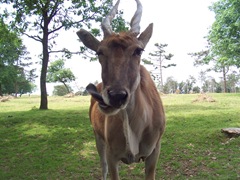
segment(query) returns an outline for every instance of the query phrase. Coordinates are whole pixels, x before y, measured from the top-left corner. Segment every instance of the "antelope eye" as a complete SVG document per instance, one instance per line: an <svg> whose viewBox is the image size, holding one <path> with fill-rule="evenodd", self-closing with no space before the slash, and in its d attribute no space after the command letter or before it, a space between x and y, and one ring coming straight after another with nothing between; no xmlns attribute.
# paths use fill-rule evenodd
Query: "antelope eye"
<svg viewBox="0 0 240 180"><path fill-rule="evenodd" d="M141 48L136 48L133 54L135 56L141 56L143 51L145 50Z"/></svg>
<svg viewBox="0 0 240 180"><path fill-rule="evenodd" d="M102 51L98 51L95 53L99 56L104 55Z"/></svg>

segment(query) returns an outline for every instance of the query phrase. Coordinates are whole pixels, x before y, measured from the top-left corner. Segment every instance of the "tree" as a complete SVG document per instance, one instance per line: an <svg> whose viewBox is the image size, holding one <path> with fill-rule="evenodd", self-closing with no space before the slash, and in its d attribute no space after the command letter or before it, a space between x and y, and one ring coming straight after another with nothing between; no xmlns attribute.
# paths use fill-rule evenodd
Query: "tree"
<svg viewBox="0 0 240 180"><path fill-rule="evenodd" d="M163 44L155 43L155 47L158 49L152 53L149 53L149 58L150 60L143 59L143 62L146 64L153 65L154 70L152 70L151 74L153 77L153 79L158 81L160 86L160 91L163 91L163 74L162 69L164 68L168 68L174 66L176 66L177 65L173 63L169 64L166 64L166 61L170 61L173 56L173 54L169 53L170 54L166 54L166 51L163 49L165 48L169 45L165 44Z"/></svg>
<svg viewBox="0 0 240 180"><path fill-rule="evenodd" d="M3 93L8 94L15 93L15 95L30 92L31 90L30 82L34 81L35 74L34 73L35 69L27 70L27 67L32 64L27 61L31 60L27 57L28 53L25 46L23 45L22 41L18 36L17 32L13 31L10 31L9 27L4 23L2 19L0 21L0 78L0 95L3 95Z"/></svg>
<svg viewBox="0 0 240 180"><path fill-rule="evenodd" d="M178 88L180 93L184 93L184 88L185 84L182 80L178 85Z"/></svg>
<svg viewBox="0 0 240 180"><path fill-rule="evenodd" d="M16 60L18 60L21 53L22 46L21 45L21 40L18 38L16 33L15 32L11 32L8 27L3 21L4 20L0 19L0 96L4 95L3 94L3 90L6 88L4 87L7 83L7 79L10 80L10 78L9 78L12 71L16 69L12 68Z"/></svg>
<svg viewBox="0 0 240 180"><path fill-rule="evenodd" d="M70 58L72 54L69 50L65 48L60 50L54 49L56 44L55 38L56 39L60 30L68 30L73 27L78 29L84 25L90 29L92 21L101 21L105 14L109 11L109 7L111 7L111 3L110 0L105 0L100 4L93 0L85 1L70 1L56 0L52 1L48 0L42 1L35 0L31 1L15 0L1 0L0 3L10 3L15 11L12 12L8 10L5 11L4 17L9 18L9 16L13 18L10 22L12 27L25 35L30 38L42 44L42 64L40 80L41 98L40 109L48 109L47 93L46 84L46 77L48 65L50 54L60 52L64 53L66 58ZM99 33L99 31L93 28L91 30L92 33ZM80 53L84 52L85 48L81 46Z"/></svg>
<svg viewBox="0 0 240 180"><path fill-rule="evenodd" d="M58 96L63 96L67 94L68 94L69 89L71 92L72 90L70 86L69 85L66 89L66 86L62 85L56 85L58 86L54 86L53 95Z"/></svg>
<svg viewBox="0 0 240 180"><path fill-rule="evenodd" d="M236 94L237 90L237 86L238 88L237 84L240 83L240 74L239 74L235 71L233 72L227 76L227 83L228 81L227 86L228 92L235 92Z"/></svg>
<svg viewBox="0 0 240 180"><path fill-rule="evenodd" d="M194 58L194 66L203 66L205 65L209 67L206 70L206 72L213 71L222 73L223 80L224 84L224 92L227 92L227 82L226 77L230 66L225 62L218 61L219 56L212 56L215 54L211 54L211 53L210 49L206 49L208 50L203 50L199 52L191 53L187 54ZM207 48L210 48L208 45ZM210 64L210 68L209 66Z"/></svg>
<svg viewBox="0 0 240 180"><path fill-rule="evenodd" d="M188 79L186 81L183 88L185 93L189 93L193 90L193 86L196 82L196 79L192 76L190 75Z"/></svg>
<svg viewBox="0 0 240 180"><path fill-rule="evenodd" d="M166 81L163 87L163 92L167 94L170 93L175 93L177 89L178 85L178 82L176 80L175 81L173 77L168 77L166 80Z"/></svg>
<svg viewBox="0 0 240 180"><path fill-rule="evenodd" d="M205 71L201 70L199 74L199 78L201 85L200 87L204 86L203 85L203 83L206 79L206 75L207 71Z"/></svg>
<svg viewBox="0 0 240 180"><path fill-rule="evenodd" d="M192 90L194 94L195 93L200 93L200 88L198 86L194 86Z"/></svg>
<svg viewBox="0 0 240 180"><path fill-rule="evenodd" d="M55 61L51 63L48 69L47 78L47 82L58 82L63 83L63 84L67 90L68 93L70 93L70 89L68 87L66 83L70 83L70 82L75 80L75 77L71 70L69 68L65 68L64 65L64 60L62 59Z"/></svg>
<svg viewBox="0 0 240 180"><path fill-rule="evenodd" d="M206 78L203 84L202 88L203 92L208 92L212 93L216 92L217 87L217 83L215 79L212 77L210 76Z"/></svg>
<svg viewBox="0 0 240 180"><path fill-rule="evenodd" d="M212 26L207 37L210 43L210 47L211 55L213 56L217 56L220 63L237 66L239 69L240 65L240 40L239 42L240 36L240 1L238 0L220 0L216 2L209 8L215 13L215 21Z"/></svg>
<svg viewBox="0 0 240 180"><path fill-rule="evenodd" d="M218 72L222 72L224 92L227 92L227 74L230 66L235 66L240 67L240 21L239 23L240 15L240 0L220 0L212 4L210 8L215 14L215 21L212 26L207 36L208 44L207 49L196 53L191 53L190 55L195 57L195 64L201 65L205 64L209 64L211 61L214 64L212 70Z"/></svg>

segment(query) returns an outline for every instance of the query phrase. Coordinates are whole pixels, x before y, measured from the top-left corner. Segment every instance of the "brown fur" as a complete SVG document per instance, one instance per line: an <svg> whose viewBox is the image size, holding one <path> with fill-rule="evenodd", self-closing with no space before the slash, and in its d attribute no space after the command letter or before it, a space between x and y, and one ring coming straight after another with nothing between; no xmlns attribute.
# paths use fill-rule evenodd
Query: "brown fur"
<svg viewBox="0 0 240 180"><path fill-rule="evenodd" d="M91 102L89 115L94 131L97 148L100 158L103 179L106 180L109 169L111 180L119 180L118 165L120 161L129 164L143 160L145 163L145 180L154 180L156 166L160 152L160 141L165 128L165 116L163 106L155 85L146 69L140 65L141 52L145 47L151 37L153 29L153 24L151 24L137 37L138 32L132 31L116 34L110 31L104 32L104 39L100 42L85 30L81 30L77 33L84 44L86 46L98 54L98 58L102 68L102 82L97 87L97 91L94 85L89 85L88 90L96 100L92 97ZM138 14L132 20L139 19ZM141 6L140 2L136 0L138 6ZM102 28L106 31L108 27Z"/></svg>
<svg viewBox="0 0 240 180"><path fill-rule="evenodd" d="M138 137L142 137L139 143L140 154L141 152L141 148L145 149L146 144L150 144L154 143L158 144L162 135L164 131L165 125L165 118L164 111L161 100L153 82L149 74L145 68L141 65L140 71L141 79L140 84L135 93L136 95L136 103L134 108L133 106L133 112L129 118L129 123L132 130ZM119 113L113 116L110 116L108 120L108 135L109 136L105 137L105 115L100 111L98 106L98 102L92 98L91 101L90 112L91 122L93 126L95 135L99 136L105 143L112 147L111 149L116 151L111 153L121 154L117 157L117 161L121 160L121 156L127 155L125 151L126 145L126 141L123 132L123 122L121 114ZM157 159L155 161L149 168L149 172L146 176L146 179L154 179L155 170L155 166ZM140 117L144 116L144 110L146 110L150 117L147 122L143 122L143 121ZM101 92L103 87L102 83L97 85L98 92ZM148 156L140 156L137 158L142 158L144 161ZM159 149L155 149L152 151L159 151ZM111 174L111 178L115 176Z"/></svg>

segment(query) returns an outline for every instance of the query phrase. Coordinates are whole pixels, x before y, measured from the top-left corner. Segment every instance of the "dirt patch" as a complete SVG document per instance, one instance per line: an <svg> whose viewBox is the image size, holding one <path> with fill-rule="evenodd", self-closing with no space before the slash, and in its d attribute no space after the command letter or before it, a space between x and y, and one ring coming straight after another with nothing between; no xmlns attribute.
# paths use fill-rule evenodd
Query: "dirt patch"
<svg viewBox="0 0 240 180"><path fill-rule="evenodd" d="M210 96L210 95L205 94L202 94L198 95L198 96L195 100L191 101L194 103L195 102L215 102L217 101Z"/></svg>
<svg viewBox="0 0 240 180"><path fill-rule="evenodd" d="M75 94L74 93L71 93L67 94L63 97L67 98L71 98L75 97Z"/></svg>
<svg viewBox="0 0 240 180"><path fill-rule="evenodd" d="M9 100L15 98L12 96L0 96L0 102L4 102L9 101Z"/></svg>

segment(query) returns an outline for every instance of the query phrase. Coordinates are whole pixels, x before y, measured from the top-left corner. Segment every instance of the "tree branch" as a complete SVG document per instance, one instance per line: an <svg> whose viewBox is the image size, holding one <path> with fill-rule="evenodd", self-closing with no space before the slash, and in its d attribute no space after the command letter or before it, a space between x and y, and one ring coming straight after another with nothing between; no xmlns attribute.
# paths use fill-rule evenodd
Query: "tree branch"
<svg viewBox="0 0 240 180"><path fill-rule="evenodd" d="M50 22L51 20L57 13L60 9L58 9L56 8L60 5L58 4L59 2L58 0L55 4L55 5L52 10L51 15L50 13L49 18Z"/></svg>
<svg viewBox="0 0 240 180"><path fill-rule="evenodd" d="M42 38L41 38L38 36L32 36L26 33L22 33L25 35L30 38L36 40L34 41L42 42Z"/></svg>
<svg viewBox="0 0 240 180"><path fill-rule="evenodd" d="M48 53L65 53L66 51L64 48L63 50L48 51L50 52ZM81 52L74 52L68 51L70 54L81 54Z"/></svg>
<svg viewBox="0 0 240 180"><path fill-rule="evenodd" d="M59 26L58 28L56 28L48 33L49 34L53 33L59 30L65 26L63 25Z"/></svg>

